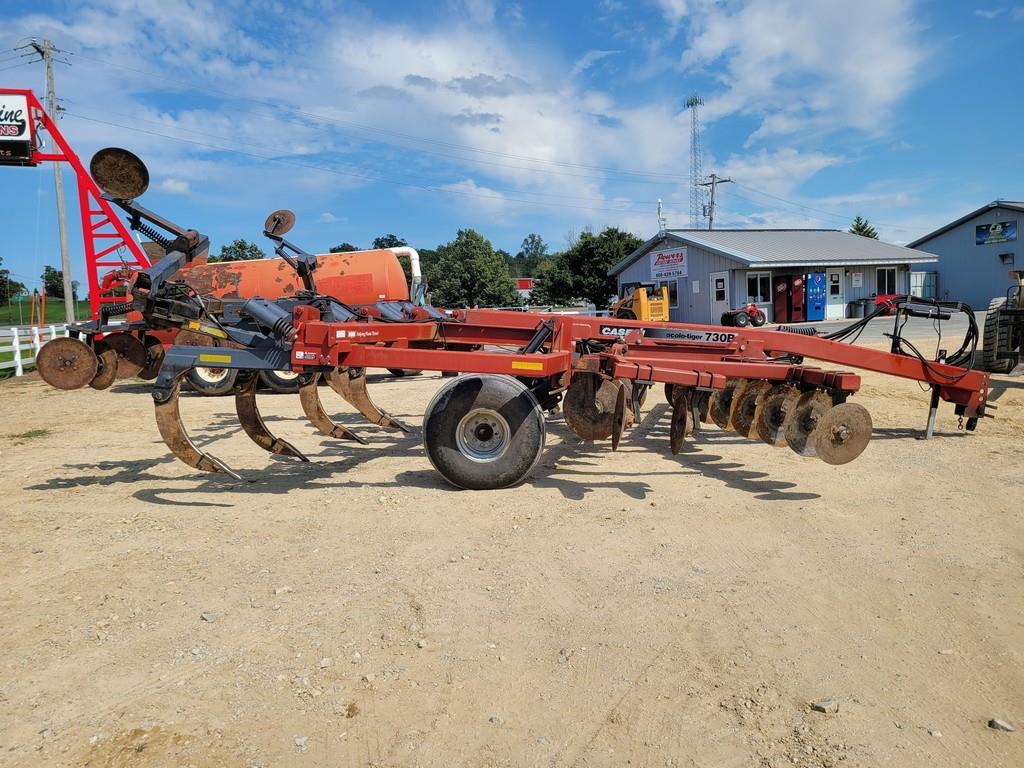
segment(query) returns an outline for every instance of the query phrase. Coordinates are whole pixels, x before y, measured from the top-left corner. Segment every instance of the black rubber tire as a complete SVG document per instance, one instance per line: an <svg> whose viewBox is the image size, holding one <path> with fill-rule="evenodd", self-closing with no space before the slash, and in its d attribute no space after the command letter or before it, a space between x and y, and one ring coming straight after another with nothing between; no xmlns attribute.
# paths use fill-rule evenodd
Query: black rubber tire
<svg viewBox="0 0 1024 768"><path fill-rule="evenodd" d="M751 324L755 327L759 327L764 326L767 320L766 316L764 312L759 310L751 320Z"/></svg>
<svg viewBox="0 0 1024 768"><path fill-rule="evenodd" d="M204 396L219 396L228 394L232 392L237 376L237 369L226 369L206 368L202 369L192 368L186 375L186 379L193 390ZM214 380L210 378L206 371L224 371L224 375Z"/></svg>
<svg viewBox="0 0 1024 768"><path fill-rule="evenodd" d="M1001 331L999 325L999 311L1006 303L1006 297L997 297L990 302L986 316L984 325L982 347L982 361L985 370L992 373L1005 374L1010 373L1015 366L1013 359L997 357L999 351L1010 351L1011 340L1005 337L1006 333Z"/></svg>
<svg viewBox="0 0 1024 768"><path fill-rule="evenodd" d="M509 376L485 374L467 374L446 384L438 391L426 409L423 424L424 447L431 463L448 482L459 488L474 490L487 490L510 487L523 481L535 467L543 451L545 436L545 421L542 409L533 395L521 382ZM501 428L492 434L505 434L508 442L490 458L472 458L460 444L459 429L463 429L464 443L471 423L463 420L473 418L474 411L481 417L503 422L508 430Z"/></svg>
<svg viewBox="0 0 1024 768"><path fill-rule="evenodd" d="M734 324L734 316L731 312L726 312L721 316L720 320L720 324L723 326L732 327Z"/></svg>
<svg viewBox="0 0 1024 768"><path fill-rule="evenodd" d="M299 391L299 376L296 374L289 374L283 371L265 370L260 370L259 375L260 381L268 388L277 393L284 394L297 394Z"/></svg>
<svg viewBox="0 0 1024 768"><path fill-rule="evenodd" d="M423 370L387 368L388 372L392 375L396 377L416 376L422 374Z"/></svg>
<svg viewBox="0 0 1024 768"><path fill-rule="evenodd" d="M749 315L745 312L739 312L733 316L733 325L736 327L747 327L750 323L750 319Z"/></svg>
<svg viewBox="0 0 1024 768"><path fill-rule="evenodd" d="M637 318L636 314L632 310L626 309L618 309L615 314L615 318L620 319L632 320L636 320Z"/></svg>

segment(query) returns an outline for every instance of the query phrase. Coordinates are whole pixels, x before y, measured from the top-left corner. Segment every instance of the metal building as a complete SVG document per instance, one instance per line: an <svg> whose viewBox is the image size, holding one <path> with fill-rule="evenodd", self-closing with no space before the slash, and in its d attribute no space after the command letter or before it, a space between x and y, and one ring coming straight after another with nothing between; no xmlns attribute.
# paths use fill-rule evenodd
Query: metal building
<svg viewBox="0 0 1024 768"><path fill-rule="evenodd" d="M991 299L1004 294L1009 286L1008 270L1024 268L1024 253L1019 244L1020 219L1024 208L1024 202L996 200L910 243L908 247L926 250L939 256L938 270L938 298L963 301L976 309L986 309Z"/></svg>
<svg viewBox="0 0 1024 768"><path fill-rule="evenodd" d="M772 321L790 321L789 317L775 318L775 288L791 276L821 275L824 282L824 319L842 319L852 315L857 300L910 292L912 268L938 261L935 255L836 230L690 230L670 229L657 234L609 270L609 274L617 277L619 286L633 282L667 284L670 289L671 320L717 325L724 311L751 303L757 304Z"/></svg>

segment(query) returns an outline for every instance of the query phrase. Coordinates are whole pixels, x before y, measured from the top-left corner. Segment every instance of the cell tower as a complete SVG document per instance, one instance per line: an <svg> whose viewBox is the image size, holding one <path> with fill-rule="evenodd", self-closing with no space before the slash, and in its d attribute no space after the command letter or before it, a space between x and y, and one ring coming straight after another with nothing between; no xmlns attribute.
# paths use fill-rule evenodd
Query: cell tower
<svg viewBox="0 0 1024 768"><path fill-rule="evenodd" d="M704 205L705 191L701 184L703 180L701 143L700 139L701 129L699 113L699 107L704 104L703 99L695 94L686 99L685 106L690 109L691 115L690 172L690 226L694 229L700 228L701 220L704 214Z"/></svg>

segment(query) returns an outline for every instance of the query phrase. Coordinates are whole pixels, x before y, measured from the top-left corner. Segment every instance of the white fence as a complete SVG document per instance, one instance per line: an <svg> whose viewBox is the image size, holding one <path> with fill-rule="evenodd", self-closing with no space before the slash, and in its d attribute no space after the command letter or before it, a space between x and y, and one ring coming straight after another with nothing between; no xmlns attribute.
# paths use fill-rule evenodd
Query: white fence
<svg viewBox="0 0 1024 768"><path fill-rule="evenodd" d="M26 368L34 365L35 359L42 345L48 341L58 336L68 336L67 325L50 325L42 327L20 327L0 328L0 371L14 368L14 376L22 376ZM13 360L7 360L8 354L13 354Z"/></svg>

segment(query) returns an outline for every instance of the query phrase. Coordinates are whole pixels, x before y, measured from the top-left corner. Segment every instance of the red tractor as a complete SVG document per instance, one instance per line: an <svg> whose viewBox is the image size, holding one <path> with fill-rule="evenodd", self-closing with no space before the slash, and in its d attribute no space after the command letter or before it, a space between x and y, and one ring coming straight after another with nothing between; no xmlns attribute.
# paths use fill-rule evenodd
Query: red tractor
<svg viewBox="0 0 1024 768"><path fill-rule="evenodd" d="M749 325L756 327L761 327L767 322L766 314L753 303L751 303L741 308L730 310L724 313L721 317L721 324L725 326L745 327Z"/></svg>

